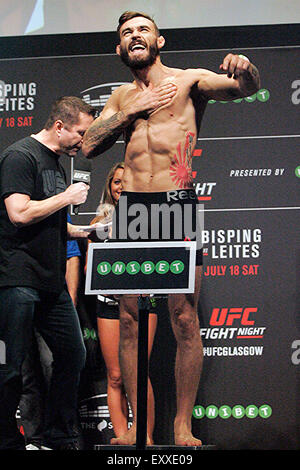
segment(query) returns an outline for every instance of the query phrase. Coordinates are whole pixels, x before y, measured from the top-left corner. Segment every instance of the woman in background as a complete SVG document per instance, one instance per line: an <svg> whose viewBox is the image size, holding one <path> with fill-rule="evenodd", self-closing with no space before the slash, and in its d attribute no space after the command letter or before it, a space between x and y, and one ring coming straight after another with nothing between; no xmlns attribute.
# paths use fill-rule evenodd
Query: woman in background
<svg viewBox="0 0 300 470"><path fill-rule="evenodd" d="M119 306L117 300L108 296L97 295L97 319L98 335L101 349L107 370L107 401L115 436L119 437L126 433L128 429L128 419L129 415L128 404L122 380L119 361ZM125 165L121 162L114 165L109 172L107 176L99 207L97 211L98 215L90 222L93 224L98 222L107 223L112 220L113 211L120 197L122 189L122 179ZM153 445L153 433L155 417L154 396L150 379L148 379L148 412L147 435L147 442ZM157 324L157 315L151 311L149 315L149 338L148 349L150 357ZM95 239L91 237L91 241L100 241L99 238Z"/></svg>

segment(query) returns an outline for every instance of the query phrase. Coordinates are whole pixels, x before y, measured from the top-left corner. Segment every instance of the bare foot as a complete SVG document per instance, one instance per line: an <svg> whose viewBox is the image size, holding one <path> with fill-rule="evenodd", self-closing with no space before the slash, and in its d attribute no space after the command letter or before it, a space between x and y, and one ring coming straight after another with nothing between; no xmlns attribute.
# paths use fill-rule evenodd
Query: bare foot
<svg viewBox="0 0 300 470"><path fill-rule="evenodd" d="M136 443L136 427L134 423L126 433L119 437L113 438L110 441L112 445L135 445ZM153 441L147 434L147 440L146 438L147 445L153 445Z"/></svg>
<svg viewBox="0 0 300 470"><path fill-rule="evenodd" d="M184 427L183 428L179 427L176 429L174 429L174 435L175 445L180 446L202 446L202 442L201 440L194 437L189 429Z"/></svg>
<svg viewBox="0 0 300 470"><path fill-rule="evenodd" d="M132 427L126 433L121 436L114 438L111 439L111 444L114 445L134 445L136 442L136 429L134 425L132 425Z"/></svg>

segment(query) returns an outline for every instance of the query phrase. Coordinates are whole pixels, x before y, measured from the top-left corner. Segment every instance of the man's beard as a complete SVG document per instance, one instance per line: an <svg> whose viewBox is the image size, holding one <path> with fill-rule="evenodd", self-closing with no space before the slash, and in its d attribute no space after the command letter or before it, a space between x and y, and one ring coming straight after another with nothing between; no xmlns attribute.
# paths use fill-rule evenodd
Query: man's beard
<svg viewBox="0 0 300 470"><path fill-rule="evenodd" d="M125 65L132 69L136 70L140 70L147 67L152 65L155 62L156 58L159 54L159 50L156 43L152 45L150 45L149 50L148 56L144 58L137 58L139 57L130 58L127 50L121 46L120 49L120 55L121 59Z"/></svg>

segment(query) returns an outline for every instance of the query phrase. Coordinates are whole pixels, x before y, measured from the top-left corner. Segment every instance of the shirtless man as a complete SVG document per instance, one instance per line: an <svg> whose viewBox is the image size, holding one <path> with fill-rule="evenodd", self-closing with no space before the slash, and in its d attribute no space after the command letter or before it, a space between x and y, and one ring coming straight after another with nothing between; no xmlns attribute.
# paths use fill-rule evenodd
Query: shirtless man
<svg viewBox="0 0 300 470"><path fill-rule="evenodd" d="M153 20L147 15L137 12L126 12L120 17L118 29L120 42L115 50L132 72L134 81L115 90L100 115L89 128L84 137L82 151L89 158L99 155L112 146L121 133L125 134L126 145L123 190L128 195L140 195L140 201L173 190L190 192L193 188L192 175L192 156L201 122L208 100L230 100L255 94L259 88L259 75L256 67L245 58L230 53L225 57L220 67L222 73L218 74L202 68L181 70L162 65L160 51L165 42ZM194 295L170 294L168 299L171 323L177 342L177 349L175 369L177 409L174 425L175 446L201 446L201 441L192 435L191 419L202 368L202 349L197 312L201 274L201 261L196 262L196 282ZM125 385L134 416L133 425L122 438L112 440L113 444L134 445L136 436L135 416L136 405L137 307L124 295L120 302L121 335L120 346L121 367Z"/></svg>

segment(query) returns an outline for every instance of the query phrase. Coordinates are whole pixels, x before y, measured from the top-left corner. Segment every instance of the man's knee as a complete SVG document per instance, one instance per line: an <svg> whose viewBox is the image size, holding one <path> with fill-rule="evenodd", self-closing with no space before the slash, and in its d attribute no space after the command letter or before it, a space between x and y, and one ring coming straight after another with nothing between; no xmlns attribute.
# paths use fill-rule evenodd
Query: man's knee
<svg viewBox="0 0 300 470"><path fill-rule="evenodd" d="M123 296L120 302L120 336L124 339L128 338L128 339L132 338L136 336L138 315L137 299L135 298Z"/></svg>
<svg viewBox="0 0 300 470"><path fill-rule="evenodd" d="M124 311L122 311L124 312L120 312L120 335L121 339L125 340L126 339L132 339L136 337L137 326L137 322L130 312Z"/></svg>
<svg viewBox="0 0 300 470"><path fill-rule="evenodd" d="M116 370L109 370L108 373L108 382L111 387L115 389L118 389L122 387L122 381L121 372Z"/></svg>
<svg viewBox="0 0 300 470"><path fill-rule="evenodd" d="M188 340L192 338L199 333L199 324L197 312L193 305L191 305L190 299L186 297L179 302L173 304L173 308L171 307L170 311L171 319L173 327L174 332L177 339Z"/></svg>
<svg viewBox="0 0 300 470"><path fill-rule="evenodd" d="M52 368L55 370L59 370L63 368L67 371L71 371L75 373L81 372L85 366L86 362L87 354L86 348L83 340L79 341L71 347L62 349L63 348L56 348L52 349L53 357Z"/></svg>
<svg viewBox="0 0 300 470"><path fill-rule="evenodd" d="M195 332L198 325L198 324L197 320L193 314L185 312L180 312L182 313L177 312L174 316L174 323L177 328L178 332L182 338L187 339L194 335Z"/></svg>

